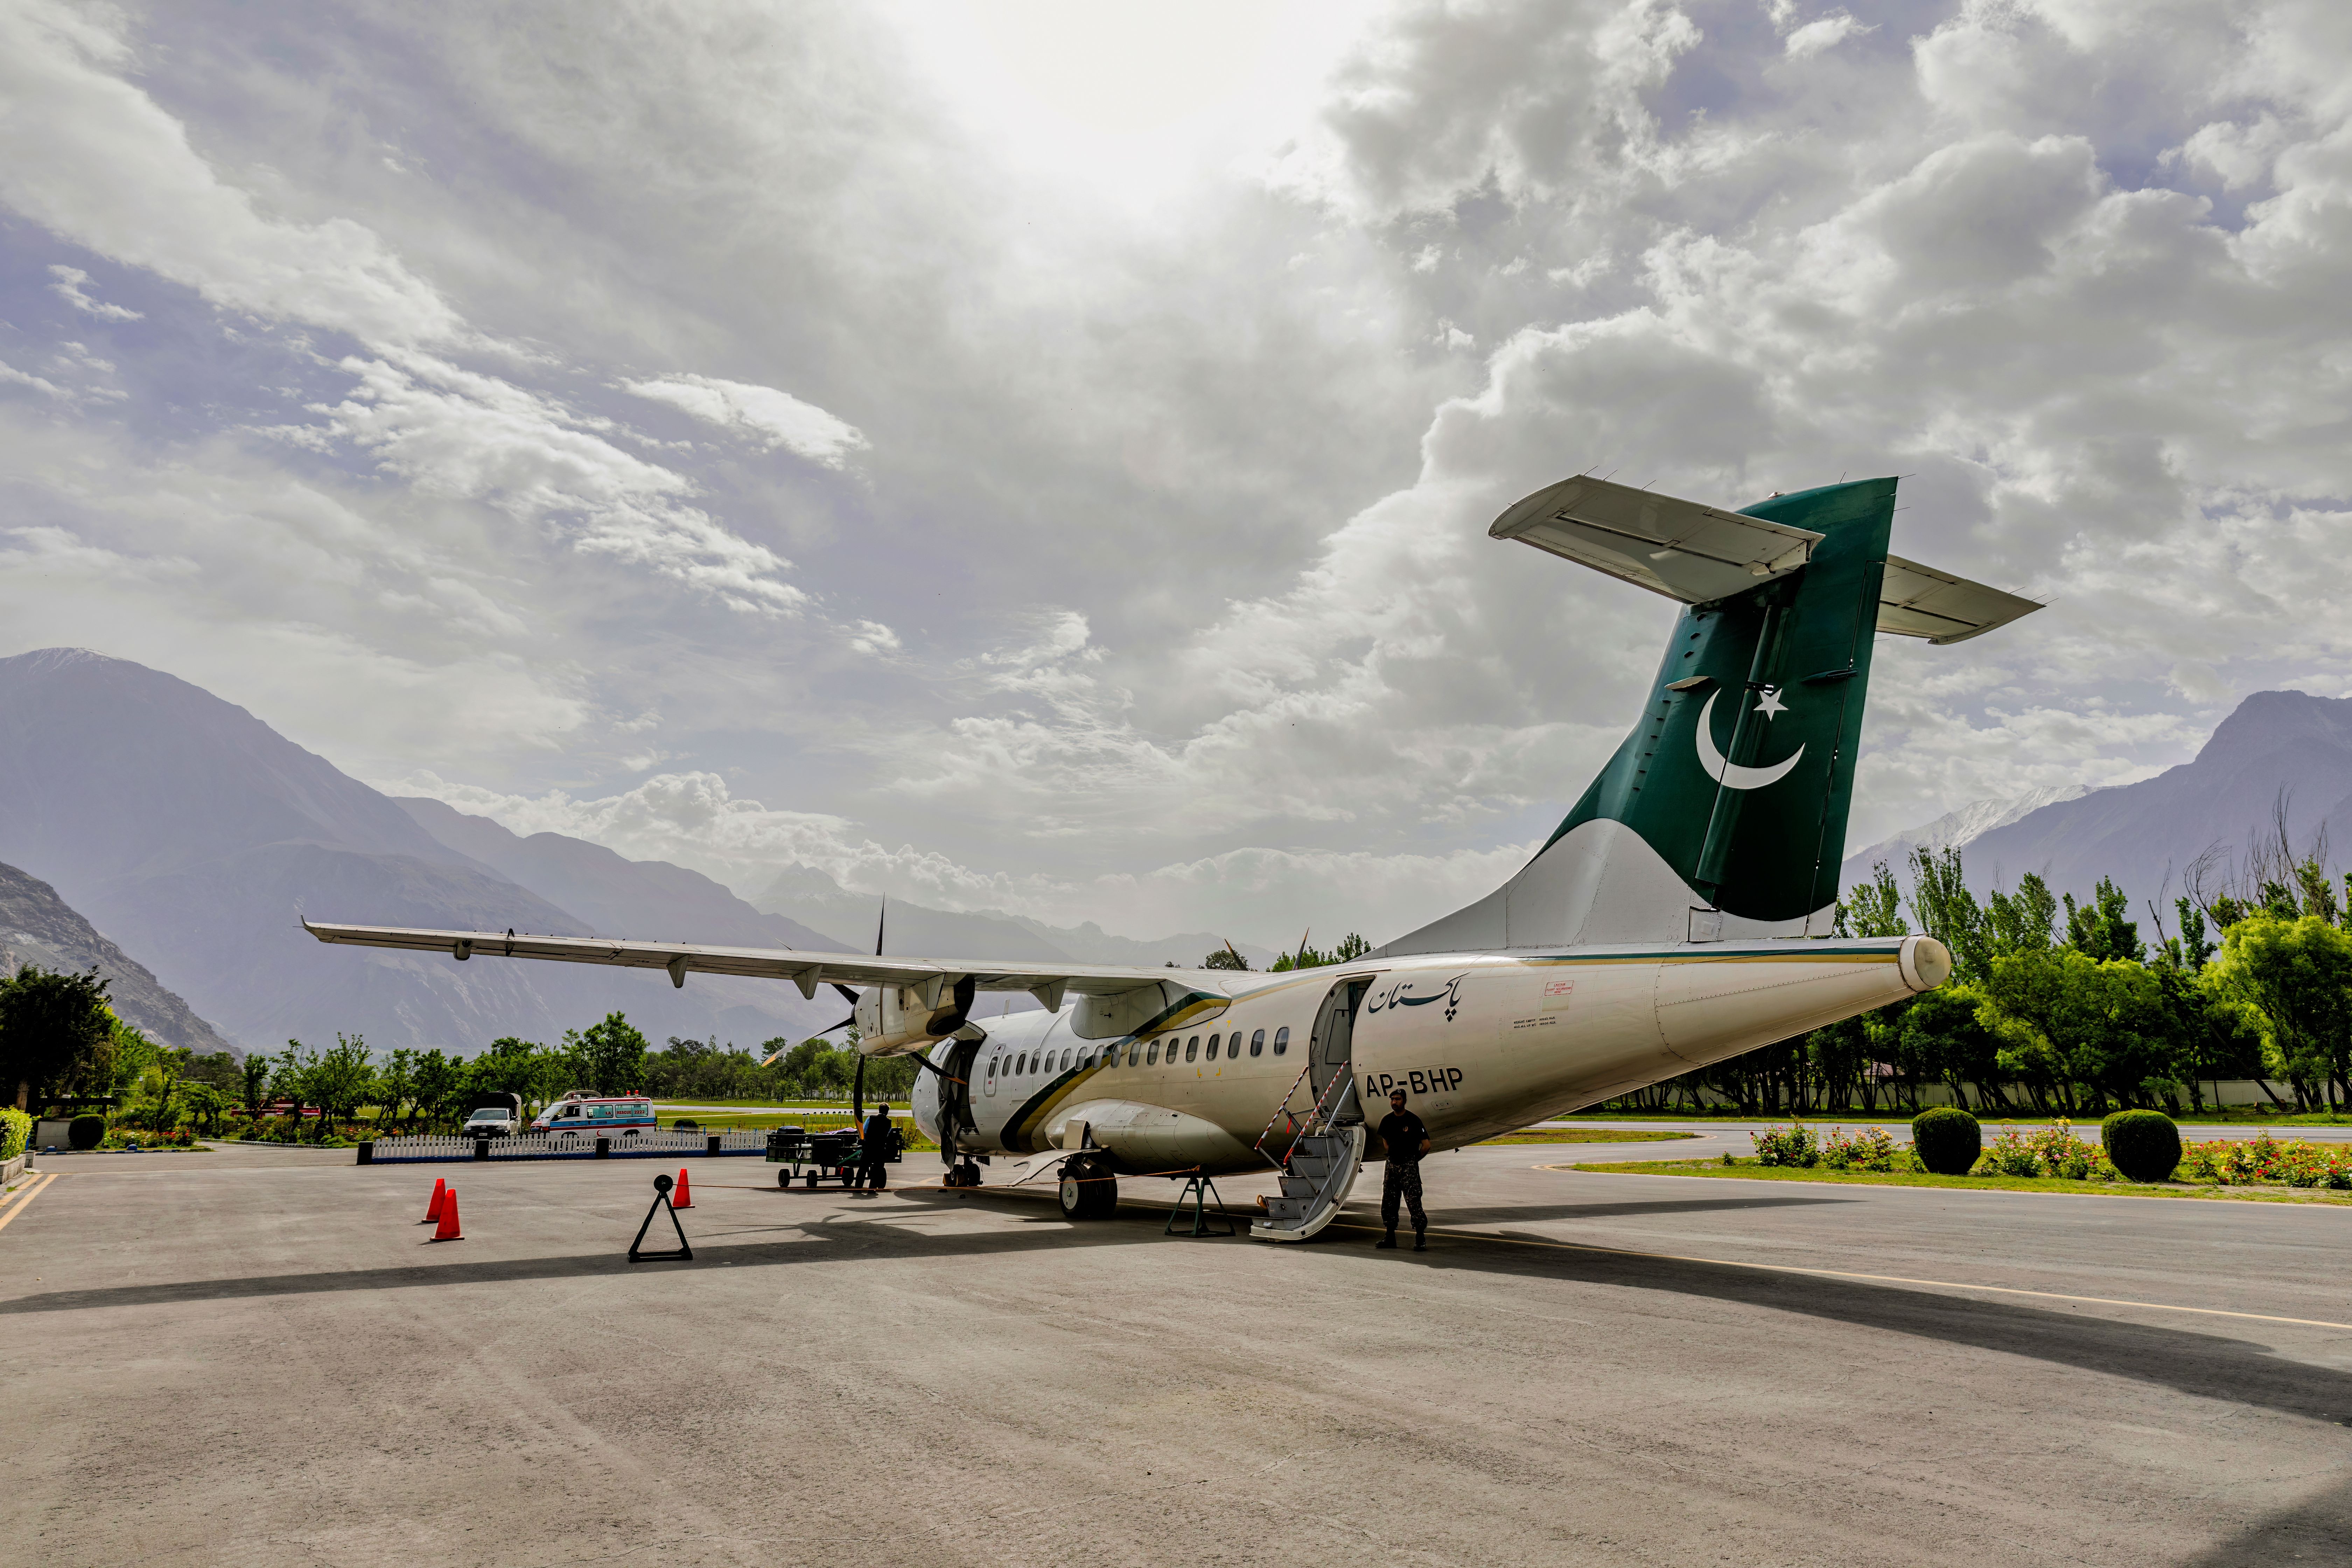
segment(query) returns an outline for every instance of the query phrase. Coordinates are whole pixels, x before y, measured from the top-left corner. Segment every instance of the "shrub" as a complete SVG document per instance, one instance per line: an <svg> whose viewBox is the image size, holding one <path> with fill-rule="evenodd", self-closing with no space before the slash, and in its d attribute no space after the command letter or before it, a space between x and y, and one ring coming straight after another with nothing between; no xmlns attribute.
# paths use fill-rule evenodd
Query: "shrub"
<svg viewBox="0 0 2352 1568"><path fill-rule="evenodd" d="M2280 1142L2265 1132L2251 1140L2220 1140L2188 1145L2179 1166L2189 1179L2223 1184L2283 1184L2293 1186L2352 1189L2352 1147L2300 1141Z"/></svg>
<svg viewBox="0 0 2352 1568"><path fill-rule="evenodd" d="M2177 1126L2169 1117L2154 1110L2126 1110L2108 1116L2102 1124L2102 1137L2108 1158L2122 1175L2136 1182L2158 1182L2168 1179L2181 1160L2182 1147Z"/></svg>
<svg viewBox="0 0 2352 1568"><path fill-rule="evenodd" d="M1913 1121L1913 1143L1919 1162L1928 1172L1947 1175L1966 1175L1973 1169L1984 1149L1980 1124L1971 1113L1958 1107L1940 1106L1923 1112Z"/></svg>
<svg viewBox="0 0 2352 1568"><path fill-rule="evenodd" d="M698 1121L686 1118L675 1119L672 1124L674 1129L678 1130L699 1131Z"/></svg>
<svg viewBox="0 0 2352 1568"><path fill-rule="evenodd" d="M97 1115L84 1115L73 1118L68 1126L68 1143L72 1149L81 1151L96 1148L107 1133L106 1118Z"/></svg>
<svg viewBox="0 0 2352 1568"><path fill-rule="evenodd" d="M1891 1134L1879 1128L1865 1129L1850 1135L1841 1128L1833 1128L1821 1149L1820 1161L1831 1169L1885 1173L1896 1170L1898 1149Z"/></svg>
<svg viewBox="0 0 2352 1568"><path fill-rule="evenodd" d="M2040 1155L2021 1131L2013 1127L2006 1130L1986 1148L1971 1174L2032 1177L2042 1174Z"/></svg>
<svg viewBox="0 0 2352 1568"><path fill-rule="evenodd" d="M1820 1157L1811 1131L1801 1123L1786 1129L1774 1128L1749 1134L1757 1151L1758 1162L1760 1165L1810 1168L1817 1163Z"/></svg>
<svg viewBox="0 0 2352 1568"><path fill-rule="evenodd" d="M33 1120L29 1115L12 1107L0 1108L0 1161L11 1159L26 1151L33 1127Z"/></svg>
<svg viewBox="0 0 2352 1568"><path fill-rule="evenodd" d="M2077 1180L2087 1179L2099 1163L2100 1149L2074 1136L2070 1121L2061 1118L2026 1141L2039 1160L2042 1175Z"/></svg>

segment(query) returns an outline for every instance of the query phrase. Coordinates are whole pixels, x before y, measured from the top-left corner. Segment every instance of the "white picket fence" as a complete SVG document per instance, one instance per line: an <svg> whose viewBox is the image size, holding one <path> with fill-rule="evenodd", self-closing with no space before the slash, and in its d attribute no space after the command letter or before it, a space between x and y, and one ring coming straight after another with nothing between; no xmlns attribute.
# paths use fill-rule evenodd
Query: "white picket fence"
<svg viewBox="0 0 2352 1568"><path fill-rule="evenodd" d="M607 1144L607 1158L765 1155L768 1135L766 1130L735 1129L716 1131L653 1128L623 1129L604 1135L530 1133L478 1140L469 1137L425 1135L381 1139L361 1144L360 1163L469 1161L483 1157L477 1148L486 1148L488 1160L595 1159L600 1135Z"/></svg>

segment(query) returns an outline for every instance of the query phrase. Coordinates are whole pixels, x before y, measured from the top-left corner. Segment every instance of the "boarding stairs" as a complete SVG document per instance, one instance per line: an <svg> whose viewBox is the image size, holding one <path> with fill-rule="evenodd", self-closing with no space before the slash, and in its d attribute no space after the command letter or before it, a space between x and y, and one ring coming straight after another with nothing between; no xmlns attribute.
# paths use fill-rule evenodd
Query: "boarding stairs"
<svg viewBox="0 0 2352 1568"><path fill-rule="evenodd" d="M1290 1106L1309 1069L1303 1068L1254 1147L1280 1173L1281 1194L1265 1198L1265 1216L1253 1221L1249 1235L1256 1239L1298 1243L1315 1236L1336 1217L1361 1168L1368 1133L1358 1104L1354 1076L1348 1064L1336 1066L1312 1108L1302 1116ZM1276 1161L1265 1146L1286 1121L1290 1139L1285 1157Z"/></svg>

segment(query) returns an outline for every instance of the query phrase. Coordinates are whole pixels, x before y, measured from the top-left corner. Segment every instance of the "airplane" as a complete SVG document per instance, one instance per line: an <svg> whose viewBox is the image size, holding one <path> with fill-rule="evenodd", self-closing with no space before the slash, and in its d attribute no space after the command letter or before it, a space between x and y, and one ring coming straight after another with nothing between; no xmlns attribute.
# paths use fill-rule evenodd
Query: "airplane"
<svg viewBox="0 0 2352 1568"><path fill-rule="evenodd" d="M1580 475L1525 496L1496 519L1487 532L1598 570L1683 605L1635 726L1531 861L1488 896L1348 963L1280 973L951 960L311 923L324 943L653 968L790 980L810 999L826 984L852 997L860 1053L915 1057L914 1120L940 1146L947 1186L979 1185L981 1162L1008 1161L1015 1183L1054 1175L1064 1216L1079 1222L1112 1213L1119 1181L1278 1171L1280 1190L1250 1226L1261 1240L1304 1241L1329 1224L1366 1162L1386 1157L1365 1112L1402 1086L1440 1152L1586 1107L1928 990L1949 977L1951 954L1931 935L1853 940L1832 928L1875 633L1953 644L2006 625L2041 605L1889 554L1897 480L1877 478L1788 493L1732 511ZM1041 1008L975 1023L971 1008L980 992L1028 992Z"/></svg>

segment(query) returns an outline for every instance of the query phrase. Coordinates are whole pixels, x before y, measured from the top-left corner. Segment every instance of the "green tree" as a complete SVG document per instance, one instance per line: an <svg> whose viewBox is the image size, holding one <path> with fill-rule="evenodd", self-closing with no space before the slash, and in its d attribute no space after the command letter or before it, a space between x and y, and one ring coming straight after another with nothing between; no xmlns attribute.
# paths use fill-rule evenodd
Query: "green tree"
<svg viewBox="0 0 2352 1568"><path fill-rule="evenodd" d="M390 1052L377 1069L376 1076L380 1124L386 1128L403 1125L402 1110L414 1097L417 1052L408 1047L398 1047Z"/></svg>
<svg viewBox="0 0 2352 1568"><path fill-rule="evenodd" d="M241 1084L244 1104L249 1115L257 1115L263 1100L271 1068L271 1059L266 1053L249 1052L244 1059L241 1069Z"/></svg>
<svg viewBox="0 0 2352 1568"><path fill-rule="evenodd" d="M512 1093L523 1101L523 1116L534 1115L548 1075L543 1048L535 1043L509 1036L496 1040L469 1064L468 1074L473 1090Z"/></svg>
<svg viewBox="0 0 2352 1568"><path fill-rule="evenodd" d="M1350 932L1332 950L1326 952L1311 947L1303 937L1297 952L1279 955L1269 966L1269 972L1284 972L1349 963L1370 952L1370 944L1360 933Z"/></svg>
<svg viewBox="0 0 2352 1568"><path fill-rule="evenodd" d="M1856 885L1837 905L1832 928L1835 934L1856 938L1880 938L1908 934L1909 925L1902 911L1903 900L1892 871L1884 860L1874 865L1871 881Z"/></svg>
<svg viewBox="0 0 2352 1568"><path fill-rule="evenodd" d="M304 1047L299 1040L289 1038L287 1049L272 1060L268 1091L273 1102L282 1100L289 1105L291 1114L299 1120L302 1111L310 1102L307 1073L317 1062L319 1054Z"/></svg>
<svg viewBox="0 0 2352 1568"><path fill-rule="evenodd" d="M1201 967L1211 970L1248 972L1251 967L1230 942L1223 947L1205 955Z"/></svg>
<svg viewBox="0 0 2352 1568"><path fill-rule="evenodd" d="M2128 911L2127 898L2110 878L2101 877L2092 900L2078 909L2071 893L2064 898L2068 945L2097 963L2116 960L2143 961L2146 950L2138 939L2137 924L2124 918Z"/></svg>
<svg viewBox="0 0 2352 1568"><path fill-rule="evenodd" d="M564 1049L575 1058L588 1084L599 1096L635 1093L644 1083L648 1044L642 1034L627 1023L624 1015L616 1011L584 1031L566 1031L563 1038Z"/></svg>
<svg viewBox="0 0 2352 1568"><path fill-rule="evenodd" d="M371 1054L361 1037L337 1034L337 1045L318 1055L306 1070L305 1082L310 1100L320 1108L319 1136L323 1142L336 1122L350 1122L376 1090Z"/></svg>
<svg viewBox="0 0 2352 1568"><path fill-rule="evenodd" d="M1980 988L1955 982L1915 998L1904 1010L1899 1026L1906 1058L1921 1078L1938 1079L1948 1088L1955 1104L1969 1105L1967 1088L1973 1084L1980 1100L2008 1109L1999 1087L2003 1078L2000 1061L2000 1039L1979 1016L1985 999Z"/></svg>
<svg viewBox="0 0 2352 1568"><path fill-rule="evenodd" d="M1989 919L1964 880L1960 851L1956 846L1939 849L1914 848L1910 855L1912 911L1920 930L1943 943L1953 955L1956 978L1965 981L1980 981L1986 976L1990 954Z"/></svg>
<svg viewBox="0 0 2352 1568"><path fill-rule="evenodd" d="M2264 910L2245 917L2226 931L2218 968L2224 986L2258 1010L2268 1025L2271 1043L2284 1075L2305 1099L2323 1098L2333 1109L2352 1094L2347 1079L2347 1041L2352 1041L2352 936L2317 914L2287 918Z"/></svg>
<svg viewBox="0 0 2352 1568"><path fill-rule="evenodd" d="M418 1057L415 1065L413 1094L419 1118L431 1127L448 1115L464 1082L462 1066L436 1047L426 1050Z"/></svg>
<svg viewBox="0 0 2352 1568"><path fill-rule="evenodd" d="M2030 872L2021 878L2014 895L1995 889L1990 896L1987 908L1990 949L1993 955L2046 951L2053 945L2058 902L2040 875Z"/></svg>
<svg viewBox="0 0 2352 1568"><path fill-rule="evenodd" d="M0 1082L14 1086L13 1103L22 1110L38 1096L79 1092L111 1093L114 1080L115 1022L107 1002L108 983L93 968L84 974L48 971L29 963L0 984Z"/></svg>
<svg viewBox="0 0 2352 1568"><path fill-rule="evenodd" d="M2144 1099L2146 1080L2168 1076L2169 1035L2161 990L2152 972L2127 958L2096 962L2079 950L2069 948L2001 955L1993 959L1979 1016L2000 1041L2000 1060L2004 1071L2054 1096L2066 1114L2102 1108L2108 1095L2127 1106ZM2076 1088L2090 1089L2090 1107L2076 1103Z"/></svg>
<svg viewBox="0 0 2352 1568"><path fill-rule="evenodd" d="M187 1084L184 1092L184 1101L190 1116L208 1136L217 1134L220 1119L231 1107L230 1095L214 1083L200 1080Z"/></svg>

